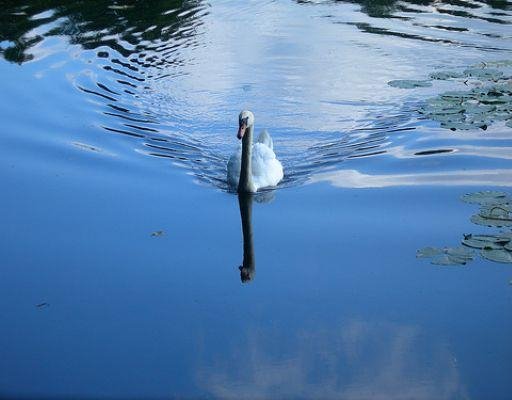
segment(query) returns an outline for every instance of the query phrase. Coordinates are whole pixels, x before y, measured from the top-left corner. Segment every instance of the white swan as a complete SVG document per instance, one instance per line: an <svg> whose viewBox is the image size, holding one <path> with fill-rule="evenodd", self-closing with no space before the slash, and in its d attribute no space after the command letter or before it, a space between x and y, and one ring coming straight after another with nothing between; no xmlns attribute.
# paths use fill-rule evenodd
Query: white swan
<svg viewBox="0 0 512 400"><path fill-rule="evenodd" d="M228 183L231 188L237 188L238 193L253 193L262 188L275 186L280 182L283 177L283 168L276 156L273 150L273 142L268 132L264 130L259 136L256 143L253 144L253 136L254 116L252 112L248 111L242 111L239 116L239 129L237 135L238 139L242 139L242 144L237 151L230 158L227 165L227 177Z"/></svg>

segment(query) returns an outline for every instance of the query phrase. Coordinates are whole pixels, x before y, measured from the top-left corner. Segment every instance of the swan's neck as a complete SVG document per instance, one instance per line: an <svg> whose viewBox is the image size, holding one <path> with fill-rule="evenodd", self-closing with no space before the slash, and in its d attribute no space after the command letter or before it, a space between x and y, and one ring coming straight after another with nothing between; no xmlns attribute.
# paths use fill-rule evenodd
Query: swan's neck
<svg viewBox="0 0 512 400"><path fill-rule="evenodd" d="M242 148L241 169L238 190L239 193L247 193L254 192L254 186L252 180L252 154L253 132L253 125L247 127L244 135L242 141Z"/></svg>

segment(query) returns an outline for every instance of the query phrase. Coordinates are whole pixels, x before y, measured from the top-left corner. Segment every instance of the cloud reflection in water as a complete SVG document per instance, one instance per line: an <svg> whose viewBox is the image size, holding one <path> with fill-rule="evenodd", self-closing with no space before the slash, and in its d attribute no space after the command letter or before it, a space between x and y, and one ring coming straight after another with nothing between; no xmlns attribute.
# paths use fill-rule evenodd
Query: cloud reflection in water
<svg viewBox="0 0 512 400"><path fill-rule="evenodd" d="M301 398L361 400L366 399L439 399L467 398L466 390L460 379L456 361L445 343L425 339L425 334L419 327L385 322L368 322L353 320L334 329L320 329L313 331L299 331L295 337L280 335L274 331L267 331L259 329L249 330L239 343L232 343L232 353L215 361L211 367L200 370L199 377L200 385L215 397L226 399L242 399Z"/></svg>

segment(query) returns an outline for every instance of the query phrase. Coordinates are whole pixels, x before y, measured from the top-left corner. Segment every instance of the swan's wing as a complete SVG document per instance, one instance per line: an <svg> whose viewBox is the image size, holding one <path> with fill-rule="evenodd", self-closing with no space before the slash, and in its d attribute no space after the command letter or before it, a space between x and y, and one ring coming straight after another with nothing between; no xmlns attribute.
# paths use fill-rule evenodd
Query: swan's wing
<svg viewBox="0 0 512 400"><path fill-rule="evenodd" d="M281 163L277 159L274 152L266 145L258 142L254 144L252 158L252 168L253 182L257 188L276 186L283 177L283 169Z"/></svg>
<svg viewBox="0 0 512 400"><path fill-rule="evenodd" d="M262 130L257 140L257 143L261 143L265 145L271 149L272 151L273 149L273 141L267 130L265 129L266 130Z"/></svg>

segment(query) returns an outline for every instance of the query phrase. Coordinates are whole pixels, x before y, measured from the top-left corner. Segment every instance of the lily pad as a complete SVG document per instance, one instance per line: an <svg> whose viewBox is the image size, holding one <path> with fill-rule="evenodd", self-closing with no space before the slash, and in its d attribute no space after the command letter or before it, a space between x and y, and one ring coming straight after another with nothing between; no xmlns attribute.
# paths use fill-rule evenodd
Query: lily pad
<svg viewBox="0 0 512 400"><path fill-rule="evenodd" d="M443 122L442 124L441 122L441 127L452 130L452 131L461 130L469 130L476 129L479 127L469 123L451 122Z"/></svg>
<svg viewBox="0 0 512 400"><path fill-rule="evenodd" d="M504 232L501 232L499 235L500 237L505 239L505 238L510 240L511 242L512 240L512 231L508 231Z"/></svg>
<svg viewBox="0 0 512 400"><path fill-rule="evenodd" d="M419 258L429 258L438 255L443 254L443 250L438 248L430 247L427 247L417 250L416 257Z"/></svg>
<svg viewBox="0 0 512 400"><path fill-rule="evenodd" d="M500 67L512 67L512 60L497 60L495 61L491 61L486 63L487 66Z"/></svg>
<svg viewBox="0 0 512 400"><path fill-rule="evenodd" d="M442 99L454 101L460 101L464 99L471 99L471 98L475 99L478 95L474 92L470 91L449 91L444 93L440 96Z"/></svg>
<svg viewBox="0 0 512 400"><path fill-rule="evenodd" d="M512 226L512 220L508 220L496 219L482 217L481 215L477 214L475 215L474 215L470 218L471 222L472 222L479 225L493 227L505 227Z"/></svg>
<svg viewBox="0 0 512 400"><path fill-rule="evenodd" d="M496 79L502 76L503 72L497 69L481 68L471 68L464 70L464 74L469 77L488 79Z"/></svg>
<svg viewBox="0 0 512 400"><path fill-rule="evenodd" d="M493 241L481 240L476 239L471 237L466 237L462 240L462 244L469 247L473 248L482 249L500 249L504 246L500 244Z"/></svg>
<svg viewBox="0 0 512 400"><path fill-rule="evenodd" d="M393 80L388 82L388 85L397 88L406 89L410 89L422 87L428 87L433 86L431 82L427 80Z"/></svg>
<svg viewBox="0 0 512 400"><path fill-rule="evenodd" d="M483 206L480 210L479 215L484 218L497 219L497 220L510 221L512 222L511 208L507 203L502 204L492 204Z"/></svg>
<svg viewBox="0 0 512 400"><path fill-rule="evenodd" d="M436 80L445 80L461 78L464 76L462 73L454 71L442 71L438 72L435 72L430 75L430 78Z"/></svg>
<svg viewBox="0 0 512 400"><path fill-rule="evenodd" d="M473 239L487 241L495 243L503 243L501 244L507 243L512 240L512 237L506 234L498 234L496 235L470 235Z"/></svg>
<svg viewBox="0 0 512 400"><path fill-rule="evenodd" d="M473 76L478 76L480 80L485 82L480 86L464 91L448 91L434 98L429 99L419 108L419 112L431 119L441 123L441 127L455 131L460 130L487 129L492 123L503 120L507 121L507 126L512 127L512 90L512 79L506 78L496 79L502 72L498 70L485 68L474 68L464 71ZM489 85L490 80L495 82Z"/></svg>
<svg viewBox="0 0 512 400"><path fill-rule="evenodd" d="M481 256L491 261L503 263L512 263L512 253L504 249L498 250L491 250L483 249L485 250L481 250Z"/></svg>
<svg viewBox="0 0 512 400"><path fill-rule="evenodd" d="M432 259L431 264L438 265L445 265L443 266L452 265L465 265L467 262L467 260L451 256L446 254L442 254L442 255L437 256Z"/></svg>
<svg viewBox="0 0 512 400"><path fill-rule="evenodd" d="M484 258L495 262L506 263L512 263L512 230L508 228L512 225L512 196L504 192L498 191L479 191L481 192L469 193L461 196L461 200L465 202L480 205L479 213L471 217L471 221L477 224L492 227L508 227L497 232L481 234L464 234L461 242L462 246L452 248L448 247L441 248L427 247L417 251L417 257L427 258L431 258L431 263L437 265L464 265L473 260L475 254L474 249L478 249L480 255Z"/></svg>
<svg viewBox="0 0 512 400"><path fill-rule="evenodd" d="M468 193L461 196L461 200L467 203L478 204L483 205L496 204L500 204L507 203L510 199L507 194L507 193L499 191L478 191L480 192Z"/></svg>
<svg viewBox="0 0 512 400"><path fill-rule="evenodd" d="M449 248L449 247L441 249L440 248L428 247L421 249L417 251L417 258L432 258L431 263L435 265L464 265L468 262L472 260L474 255L473 251L461 246L454 248Z"/></svg>
<svg viewBox="0 0 512 400"><path fill-rule="evenodd" d="M450 255L451 256L469 259L472 259L474 255L473 251L462 246L458 246L460 247L450 248L446 248L445 250L446 254Z"/></svg>

